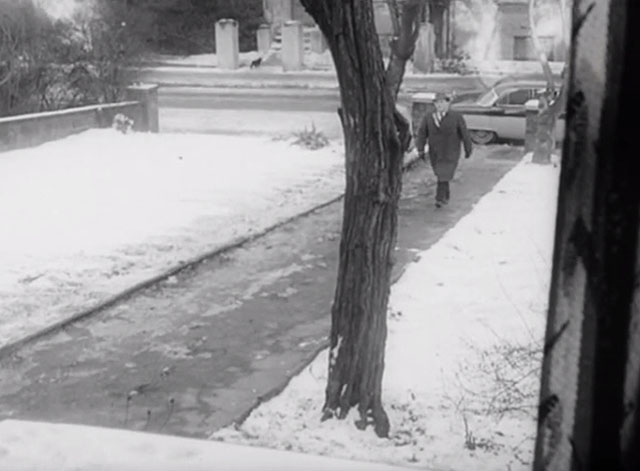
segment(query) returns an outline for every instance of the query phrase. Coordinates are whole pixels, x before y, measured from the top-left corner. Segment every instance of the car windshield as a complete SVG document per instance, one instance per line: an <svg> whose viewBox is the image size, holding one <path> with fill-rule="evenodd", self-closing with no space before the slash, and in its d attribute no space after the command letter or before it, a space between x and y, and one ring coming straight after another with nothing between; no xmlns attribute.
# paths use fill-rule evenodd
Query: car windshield
<svg viewBox="0 0 640 471"><path fill-rule="evenodd" d="M477 104L481 106L489 106L493 105L498 98L498 96L495 90L496 89L492 89L484 95L478 100Z"/></svg>

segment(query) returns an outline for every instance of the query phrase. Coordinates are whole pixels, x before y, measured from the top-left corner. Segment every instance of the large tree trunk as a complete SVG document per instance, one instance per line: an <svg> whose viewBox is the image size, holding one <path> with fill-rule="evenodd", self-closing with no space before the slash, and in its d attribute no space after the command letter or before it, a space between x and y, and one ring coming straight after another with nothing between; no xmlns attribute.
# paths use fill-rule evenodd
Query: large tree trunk
<svg viewBox="0 0 640 471"><path fill-rule="evenodd" d="M340 86L342 107L340 113L345 139L346 161L346 187L338 279L332 311L330 363L323 418L345 418L352 407L357 406L360 415L359 426L363 428L372 423L378 436L388 436L389 422L383 407L381 395L385 344L387 330L386 321L393 253L396 241L398 203L401 191L404 147L396 127L395 98L387 83L382 56L374 23L372 2L356 0L330 1L302 0L303 5L316 21L327 39L335 63Z"/></svg>

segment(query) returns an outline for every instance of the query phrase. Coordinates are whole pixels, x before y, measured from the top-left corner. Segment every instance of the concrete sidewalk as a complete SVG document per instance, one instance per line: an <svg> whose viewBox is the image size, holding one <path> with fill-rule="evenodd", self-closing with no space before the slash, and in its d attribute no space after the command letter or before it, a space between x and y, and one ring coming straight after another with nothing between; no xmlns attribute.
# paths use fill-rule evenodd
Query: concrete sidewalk
<svg viewBox="0 0 640 471"><path fill-rule="evenodd" d="M276 393L326 345L330 324L330 310L336 278L342 203L338 202L286 225L260 239L205 262L141 292L131 298L32 345L28 345L0 361L0 420L8 418L84 424L173 434L192 437L204 437L238 419ZM400 208L396 279L417 252L429 248L511 169L523 154L520 148L496 147L478 150L472 159L462 164L461 177L454 185L452 206L438 212L433 207L433 174L422 164L405 176L405 188Z"/></svg>

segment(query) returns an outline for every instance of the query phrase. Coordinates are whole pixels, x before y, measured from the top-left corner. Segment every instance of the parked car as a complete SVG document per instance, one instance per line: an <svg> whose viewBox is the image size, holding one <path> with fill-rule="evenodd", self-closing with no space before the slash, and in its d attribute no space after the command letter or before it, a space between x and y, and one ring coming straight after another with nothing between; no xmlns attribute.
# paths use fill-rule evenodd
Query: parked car
<svg viewBox="0 0 640 471"><path fill-rule="evenodd" d="M493 87L476 99L458 101L454 100L452 108L462 113L464 116L473 141L478 144L488 144L499 139L512 140L525 140L526 112L525 105L528 101L537 97L539 92L546 88L546 81L542 75L525 75L516 77L507 77L496 82ZM556 126L556 141L562 141L564 137L565 122L564 113L559 116ZM554 79L558 88L561 84L561 78L557 75Z"/></svg>

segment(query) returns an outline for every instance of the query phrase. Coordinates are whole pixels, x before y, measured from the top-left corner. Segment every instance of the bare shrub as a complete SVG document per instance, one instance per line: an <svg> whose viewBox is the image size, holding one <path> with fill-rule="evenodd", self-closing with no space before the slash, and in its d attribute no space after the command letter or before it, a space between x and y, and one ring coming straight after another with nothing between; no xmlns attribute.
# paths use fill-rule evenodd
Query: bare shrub
<svg viewBox="0 0 640 471"><path fill-rule="evenodd" d="M305 127L303 130L294 132L293 135L295 139L293 143L294 144L310 150L317 150L325 147L329 145L329 140L323 132L316 129L315 124L312 124L311 128Z"/></svg>

